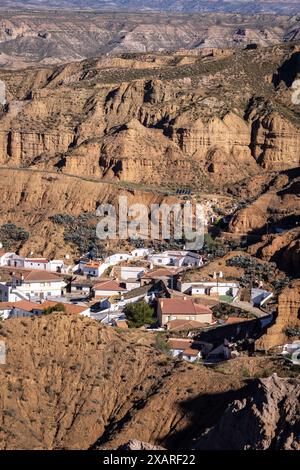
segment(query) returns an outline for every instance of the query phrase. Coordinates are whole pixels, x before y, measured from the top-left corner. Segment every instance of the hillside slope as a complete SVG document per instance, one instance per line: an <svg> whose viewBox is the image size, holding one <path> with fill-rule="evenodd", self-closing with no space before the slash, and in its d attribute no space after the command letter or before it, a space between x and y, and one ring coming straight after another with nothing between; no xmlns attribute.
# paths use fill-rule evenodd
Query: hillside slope
<svg viewBox="0 0 300 470"><path fill-rule="evenodd" d="M214 371L201 366L170 359L155 348L155 334L138 331L118 332L111 327L106 327L89 318L64 314L53 314L37 318L22 318L5 321L0 329L0 338L5 341L7 351L6 364L0 367L0 449L115 449L133 439L172 449L192 448L196 439L216 424L232 400L244 398L246 391L244 378L245 367L251 376L273 372L277 366L264 358L240 358L219 370Z"/></svg>
<svg viewBox="0 0 300 470"><path fill-rule="evenodd" d="M34 319L19 319L7 321L0 330L1 338L5 340L7 347L7 364L0 367L0 448L5 449L56 449L61 448L84 449L106 443L113 431L117 434L113 441L113 447L137 436L142 441L155 443L167 441L172 436L179 446L177 434L189 424L189 415L182 405L186 401L206 392L221 393L240 387L241 381L232 377L219 379L218 374L207 370L171 360L151 347L154 337L140 333L118 334L112 327L104 327L95 321L82 317L55 314ZM224 400L220 400L216 412L224 407ZM192 408L191 413L197 409L196 403Z"/></svg>

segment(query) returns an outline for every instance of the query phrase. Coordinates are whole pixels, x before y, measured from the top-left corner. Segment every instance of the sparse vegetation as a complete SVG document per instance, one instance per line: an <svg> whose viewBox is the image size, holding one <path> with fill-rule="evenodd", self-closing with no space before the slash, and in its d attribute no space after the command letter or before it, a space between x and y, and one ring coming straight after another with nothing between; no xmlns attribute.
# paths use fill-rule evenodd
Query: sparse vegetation
<svg viewBox="0 0 300 470"><path fill-rule="evenodd" d="M218 257L222 257L226 254L227 250L226 246L222 244L222 243L212 238L211 234L208 233L204 235L204 240L203 251L208 254L210 254L213 258Z"/></svg>
<svg viewBox="0 0 300 470"><path fill-rule="evenodd" d="M97 221L94 213L84 213L77 217L67 214L58 214L49 218L53 223L64 226L64 242L74 244L78 249L79 253L85 253L90 252L92 257L101 257L104 253L103 245L96 235L96 227Z"/></svg>
<svg viewBox="0 0 300 470"><path fill-rule="evenodd" d="M8 223L0 226L0 240L3 245L5 249L19 249L22 244L28 240L29 236L29 232L23 228L16 225L12 223Z"/></svg>
<svg viewBox="0 0 300 470"><path fill-rule="evenodd" d="M57 303L56 305L49 307L43 310L43 313L46 315L57 312L65 312L65 306L61 303Z"/></svg>
<svg viewBox="0 0 300 470"><path fill-rule="evenodd" d="M257 281L274 282L274 274L276 270L276 263L264 262L264 263L255 258L250 256L245 256L239 255L234 257L233 257L226 261L226 265L229 266L239 267L244 269L244 276L240 277L240 282L242 286L247 287L251 286L254 280Z"/></svg>
<svg viewBox="0 0 300 470"><path fill-rule="evenodd" d="M285 334L290 338L296 338L300 339L300 328L298 327L289 327L284 330Z"/></svg>
<svg viewBox="0 0 300 470"><path fill-rule="evenodd" d="M157 350L165 354L169 355L170 353L170 347L169 347L166 335L162 332L160 332L156 334L154 346Z"/></svg>

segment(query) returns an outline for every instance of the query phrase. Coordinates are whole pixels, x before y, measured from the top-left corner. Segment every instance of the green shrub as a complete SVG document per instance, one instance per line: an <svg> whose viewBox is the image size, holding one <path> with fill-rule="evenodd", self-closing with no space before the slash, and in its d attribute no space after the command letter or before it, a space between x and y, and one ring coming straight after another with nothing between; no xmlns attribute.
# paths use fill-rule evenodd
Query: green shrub
<svg viewBox="0 0 300 470"><path fill-rule="evenodd" d="M154 310L147 303L143 301L139 301L139 302L128 304L125 307L124 312L128 321L129 328L138 328L142 326L147 324L152 325L155 321L154 316Z"/></svg>

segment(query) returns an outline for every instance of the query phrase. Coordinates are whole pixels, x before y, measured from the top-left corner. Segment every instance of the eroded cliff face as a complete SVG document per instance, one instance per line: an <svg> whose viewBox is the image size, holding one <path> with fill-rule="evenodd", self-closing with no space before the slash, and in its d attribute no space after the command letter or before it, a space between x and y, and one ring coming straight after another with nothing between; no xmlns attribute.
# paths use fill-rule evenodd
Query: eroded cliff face
<svg viewBox="0 0 300 470"><path fill-rule="evenodd" d="M257 348L267 350L280 345L284 344L289 340L285 332L286 328L300 327L300 281L296 280L282 291L278 298L278 315L276 319L276 322L256 344Z"/></svg>
<svg viewBox="0 0 300 470"><path fill-rule="evenodd" d="M201 438L196 445L197 449L224 450L296 450L300 450L300 443L298 430L300 415L299 400L300 388L299 379L282 379L275 374L269 378L257 380L250 384L244 398L237 400L230 404L218 423ZM239 432L231 432L237 428Z"/></svg>
<svg viewBox="0 0 300 470"><path fill-rule="evenodd" d="M296 228L294 229L288 230L281 234L262 235L262 239L259 243L252 245L247 249L249 253L262 259L267 261L276 262L278 268L287 273L288 275L297 277L299 276L300 256L300 228Z"/></svg>
<svg viewBox="0 0 300 470"><path fill-rule="evenodd" d="M257 233L270 234L275 232L275 228L285 232L281 235L266 237L259 246L250 248L252 253L258 253L266 259L271 259L282 248L292 240L296 240L299 236L299 232L295 227L300 214L300 205L299 201L300 187L300 171L298 169L277 175L273 173L273 178L267 177L262 185L263 180L253 185L253 190L249 188L251 193L247 196L253 200L246 207L236 212L229 224L229 229L232 233L239 234L248 234L250 239L253 235L257 238ZM241 186L240 191L245 191ZM251 242L256 242L254 238ZM263 249L264 244L267 246ZM268 249L269 242L271 244Z"/></svg>
<svg viewBox="0 0 300 470"><path fill-rule="evenodd" d="M136 56L134 63L130 57L89 61L59 67L11 73L2 71L0 78L6 83L8 104L2 109L0 120L0 164L12 166L36 166L43 169L60 168L63 172L139 183L174 184L184 183L195 187L208 184L219 187L265 170L279 170L296 167L299 163L300 136L293 111L283 113L282 97L286 97L288 87L278 93L270 77L271 70L275 74L282 63L293 50L292 46L279 46L268 53L268 67L258 66L266 60L267 51L237 52L221 58L182 54L160 55L158 62L151 65L151 56ZM258 93L268 95L268 100L255 101ZM240 77L244 77L244 91L240 90ZM252 79L253 72L260 75Z"/></svg>
<svg viewBox="0 0 300 470"><path fill-rule="evenodd" d="M51 257L63 257L66 253L78 256L78 248L64 240L65 230L69 230L66 225L59 225L53 222L51 217L58 214L66 214L75 217L85 213L93 214L95 218L95 232L97 220L96 209L100 203L113 203L118 212L119 202L119 196L127 196L129 205L135 203L142 203L150 207L150 204L166 202L171 204L175 202L175 197L167 196L158 192L137 190L127 190L112 184L107 184L83 178L66 176L59 173L35 172L20 170L1 170L0 187L2 198L2 205L0 211L0 225L11 222L30 231L30 239L22 246L21 253L27 256L31 251Z"/></svg>
<svg viewBox="0 0 300 470"><path fill-rule="evenodd" d="M295 167L299 165L300 157L300 137L299 132L296 127L277 113L271 113L270 115L262 119L253 122L252 128L253 132L251 146L253 150L253 155L258 163L265 169L270 170L282 170L291 167Z"/></svg>

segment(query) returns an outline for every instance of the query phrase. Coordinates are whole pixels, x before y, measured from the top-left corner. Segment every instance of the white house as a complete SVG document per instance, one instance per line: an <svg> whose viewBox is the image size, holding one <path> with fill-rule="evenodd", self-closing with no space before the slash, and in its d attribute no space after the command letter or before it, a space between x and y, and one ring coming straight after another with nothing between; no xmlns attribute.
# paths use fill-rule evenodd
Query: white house
<svg viewBox="0 0 300 470"><path fill-rule="evenodd" d="M145 272L145 268L141 267L131 266L121 266L119 269L119 277L120 275L119 281L121 284L125 284L125 287L127 291L140 287L141 283L141 277L144 273Z"/></svg>
<svg viewBox="0 0 300 470"><path fill-rule="evenodd" d="M4 319L14 318L21 317L30 317L43 314L44 310L50 307L55 307L58 303L63 305L65 313L74 314L80 314L86 316L90 316L90 308L85 305L75 305L71 304L52 301L47 301L40 303L35 303L30 301L24 300L20 300L15 302L0 302L0 315Z"/></svg>
<svg viewBox="0 0 300 470"><path fill-rule="evenodd" d="M69 267L65 265L63 260L57 260L53 259L55 260L49 260L47 265L46 269L51 272L63 273L67 273L69 268Z"/></svg>
<svg viewBox="0 0 300 470"><path fill-rule="evenodd" d="M201 295L218 295L222 296L225 295L232 296L234 299L238 293L239 289L239 283L231 281L222 281L214 280L210 281L188 282L183 282L179 280L178 283L178 287L180 291L194 296Z"/></svg>
<svg viewBox="0 0 300 470"><path fill-rule="evenodd" d="M44 272L38 271L29 271L22 274L14 274L11 281L4 283L0 283L0 295L1 301L8 302L15 302L19 300L44 299L48 297L60 297L65 284L62 278L52 273L45 271Z"/></svg>
<svg viewBox="0 0 300 470"><path fill-rule="evenodd" d="M128 253L116 253L110 256L105 259L105 263L107 263L112 266L122 261L127 261L132 258L132 255Z"/></svg>
<svg viewBox="0 0 300 470"><path fill-rule="evenodd" d="M273 294L272 292L257 288L253 288L251 291L251 303L256 307L262 307L266 303L273 298Z"/></svg>
<svg viewBox="0 0 300 470"><path fill-rule="evenodd" d="M151 249L143 248L138 248L131 251L131 256L134 258L142 258L146 257L151 253Z"/></svg>
<svg viewBox="0 0 300 470"><path fill-rule="evenodd" d="M9 252L5 253L6 252L1 252L0 257L0 266L6 266L18 268L24 268L24 257L22 257L13 252Z"/></svg>
<svg viewBox="0 0 300 470"><path fill-rule="evenodd" d="M168 345L170 349L172 356L180 358L189 362L195 362L196 360L201 358L201 346L195 341L191 339L177 338L172 338L168 341Z"/></svg>
<svg viewBox="0 0 300 470"><path fill-rule="evenodd" d="M102 273L101 267L101 263L98 261L91 260L85 263L80 263L80 268L83 274L83 275L88 276L99 277Z"/></svg>
<svg viewBox="0 0 300 470"><path fill-rule="evenodd" d="M102 281L98 283L93 286L93 290L96 298L106 297L110 297L116 295L121 295L121 294L126 292L125 288L121 286L119 282L115 280L109 280L105 281Z"/></svg>
<svg viewBox="0 0 300 470"><path fill-rule="evenodd" d="M35 303L25 300L21 300L14 302L0 302L0 316L5 319L16 317L23 317L32 316L38 314L38 310L39 304Z"/></svg>
<svg viewBox="0 0 300 470"><path fill-rule="evenodd" d="M25 258L24 261L24 267L25 269L38 270L46 270L48 263L48 259L40 258L35 259L33 258Z"/></svg>
<svg viewBox="0 0 300 470"><path fill-rule="evenodd" d="M11 310L12 310L13 304L12 302L0 302L0 318L1 320L5 320L5 319L9 318Z"/></svg>
<svg viewBox="0 0 300 470"><path fill-rule="evenodd" d="M70 287L70 291L72 294L76 294L83 295L81 294L87 295L91 292L92 284L91 280L75 280L71 282Z"/></svg>
<svg viewBox="0 0 300 470"><path fill-rule="evenodd" d="M139 280L145 271L146 269L142 267L132 266L122 266L118 269L120 269L120 277L122 281L127 281L125 280L132 279Z"/></svg>
<svg viewBox="0 0 300 470"><path fill-rule="evenodd" d="M53 272L67 272L67 266L65 266L63 260L50 260L43 258L25 258L16 254L17 253L9 252L5 253L1 252L0 255L0 266L5 266L17 268L21 268L33 270L43 270Z"/></svg>
<svg viewBox="0 0 300 470"><path fill-rule="evenodd" d="M208 307L197 303L192 299L183 297L185 298L159 298L158 303L157 314L160 326L166 326L170 321L177 320L183 320L194 321L198 322L202 324L213 324L213 315L212 310Z"/></svg>
<svg viewBox="0 0 300 470"><path fill-rule="evenodd" d="M203 261L202 256L196 253L189 251L164 251L166 252L150 254L148 257L148 261L154 265L163 266L175 266L179 267L184 266L199 267L203 265Z"/></svg>

